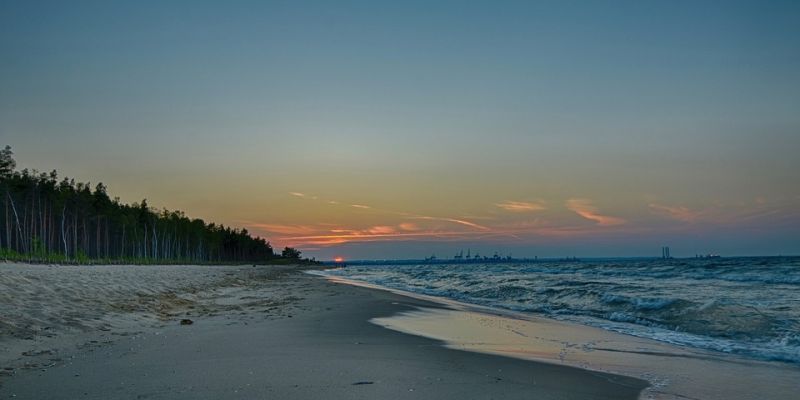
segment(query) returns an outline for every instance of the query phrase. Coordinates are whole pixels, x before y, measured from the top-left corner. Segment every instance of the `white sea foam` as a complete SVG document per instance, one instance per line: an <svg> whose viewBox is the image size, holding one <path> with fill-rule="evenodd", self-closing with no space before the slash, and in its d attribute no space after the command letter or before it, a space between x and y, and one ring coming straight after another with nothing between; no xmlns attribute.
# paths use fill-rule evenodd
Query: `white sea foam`
<svg viewBox="0 0 800 400"><path fill-rule="evenodd" d="M510 264L381 265L352 266L327 273L407 291L450 298L470 303L540 314L557 319L574 321L632 335L660 340L670 343L732 353L764 360L775 360L800 364L800 344L795 336L800 327L800 258L732 258L646 261L638 260L617 261L516 263Z"/></svg>

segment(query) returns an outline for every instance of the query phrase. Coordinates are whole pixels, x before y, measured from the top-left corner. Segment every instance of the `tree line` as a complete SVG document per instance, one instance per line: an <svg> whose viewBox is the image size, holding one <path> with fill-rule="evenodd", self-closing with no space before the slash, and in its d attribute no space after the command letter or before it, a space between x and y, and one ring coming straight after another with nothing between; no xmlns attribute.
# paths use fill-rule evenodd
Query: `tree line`
<svg viewBox="0 0 800 400"><path fill-rule="evenodd" d="M106 186L100 183L94 186L67 178L59 179L55 170L49 173L27 170L17 171L11 147L7 145L0 153L0 196L3 209L0 216L0 258L49 262L79 262L186 263L292 261L300 259L300 251L287 247L277 256L268 240L253 236L245 229L236 229L187 217L182 211L157 210L149 206L146 200L131 204L124 204L117 198L110 198Z"/></svg>

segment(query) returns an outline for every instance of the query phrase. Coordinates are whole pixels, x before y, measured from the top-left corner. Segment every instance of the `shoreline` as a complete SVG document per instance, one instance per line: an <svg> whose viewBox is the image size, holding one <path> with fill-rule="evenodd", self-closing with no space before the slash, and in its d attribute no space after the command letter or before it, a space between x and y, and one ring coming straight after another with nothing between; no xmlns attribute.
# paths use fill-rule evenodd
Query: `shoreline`
<svg viewBox="0 0 800 400"><path fill-rule="evenodd" d="M441 304L444 308L420 308L384 318L372 319L373 323L397 331L440 340L449 348L555 364L632 377L648 381L651 385L643 391L640 398L667 400L688 398L709 399L750 399L765 395L772 399L793 399L800 390L800 368L787 363L749 359L730 354L676 345L572 322L557 320L537 315L411 292L309 271L337 283L384 291Z"/></svg>
<svg viewBox="0 0 800 400"><path fill-rule="evenodd" d="M214 294L174 292L176 298L192 300L193 309L180 306L170 311L168 317L148 325L130 317L143 311L124 311L115 316L132 321L136 331L127 333L114 324L104 334L114 340L69 348L59 348L53 353L38 356L58 359L43 369L32 368L15 370L14 377L0 377L0 398L125 398L251 398L255 396L285 398L488 398L492 397L582 399L586 398L635 399L648 383L638 379L562 366L450 349L441 341L386 329L370 322L373 318L389 317L420 308L445 309L440 305L387 292L335 284L296 270L259 280L256 286L234 280L234 285L205 288ZM192 318L192 325L180 325L177 321L185 317ZM288 297L293 299L280 305L277 301ZM262 267L255 270L268 271L272 267ZM197 312L204 306L208 312Z"/></svg>

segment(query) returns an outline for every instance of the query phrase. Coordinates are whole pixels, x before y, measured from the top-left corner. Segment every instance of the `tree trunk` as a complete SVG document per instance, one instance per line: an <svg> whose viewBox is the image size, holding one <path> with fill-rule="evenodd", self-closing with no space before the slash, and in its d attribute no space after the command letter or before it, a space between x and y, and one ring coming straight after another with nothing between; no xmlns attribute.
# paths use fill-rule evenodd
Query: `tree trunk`
<svg viewBox="0 0 800 400"><path fill-rule="evenodd" d="M27 252L27 249L25 249L25 245L24 238L23 236L18 214L13 200L7 190L7 197L10 201L15 218L17 226L18 236L18 241L21 237L23 240L23 248L24 252ZM18 245L17 243L17 247L19 247Z"/></svg>
<svg viewBox="0 0 800 400"><path fill-rule="evenodd" d="M65 229L66 207L66 203L65 203L62 210L61 227L61 234L64 247L64 257L69 258L68 248L66 234Z"/></svg>

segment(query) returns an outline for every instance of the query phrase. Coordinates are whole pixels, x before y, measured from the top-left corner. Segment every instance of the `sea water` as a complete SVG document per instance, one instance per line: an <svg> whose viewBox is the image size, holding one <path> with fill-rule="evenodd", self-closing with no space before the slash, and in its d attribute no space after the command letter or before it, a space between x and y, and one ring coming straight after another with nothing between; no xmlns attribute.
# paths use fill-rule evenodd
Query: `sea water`
<svg viewBox="0 0 800 400"><path fill-rule="evenodd" d="M704 259L557 261L495 263L394 265L361 265L327 271L326 274L412 292L448 298L464 302L531 313L674 344L735 354L756 359L800 364L800 258L766 257L762 258L726 258Z"/></svg>

